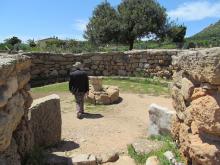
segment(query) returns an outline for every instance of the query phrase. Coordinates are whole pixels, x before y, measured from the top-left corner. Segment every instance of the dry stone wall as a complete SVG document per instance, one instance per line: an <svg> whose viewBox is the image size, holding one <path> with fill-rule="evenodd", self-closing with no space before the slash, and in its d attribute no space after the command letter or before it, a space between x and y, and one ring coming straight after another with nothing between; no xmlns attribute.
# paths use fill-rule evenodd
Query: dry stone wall
<svg viewBox="0 0 220 165"><path fill-rule="evenodd" d="M14 165L14 164L19 165L20 160L32 147L33 142L31 138L31 132L27 124L28 113L28 109L32 103L32 99L29 92L29 87L28 83L30 79L30 72L31 60L25 56L0 54L0 164L7 165L7 164Z"/></svg>
<svg viewBox="0 0 220 165"><path fill-rule="evenodd" d="M31 57L32 61L31 74L32 77L31 82L32 86L39 86L56 82L60 82L68 80L68 76L73 64L78 61L84 64L85 69L89 75L108 76L118 76L116 75L125 76L142 76L151 77L155 76L159 77L170 78L172 77L173 70L172 61L172 56L176 56L180 51L176 50L145 50L143 51L115 52L107 53L99 53L77 54L62 54L40 53L26 53L27 56Z"/></svg>
<svg viewBox="0 0 220 165"><path fill-rule="evenodd" d="M196 51L190 51L181 53L179 57L174 61L178 68L178 70L173 77L174 78L172 90L173 105L177 112L177 116L176 120L173 124L173 134L177 141L179 142L181 151L189 160L194 165L220 165L220 48L211 48L213 49L208 49Z"/></svg>
<svg viewBox="0 0 220 165"><path fill-rule="evenodd" d="M31 59L26 56L16 54L12 55L4 54L0 54L0 165L20 165L22 160L25 160L26 155L32 152L34 146L46 146L55 144L61 140L61 119L60 100L57 95L52 95L41 99L35 100L31 108L31 105L33 101L30 93L29 92L30 88L29 81L31 76L30 71L31 63Z"/></svg>

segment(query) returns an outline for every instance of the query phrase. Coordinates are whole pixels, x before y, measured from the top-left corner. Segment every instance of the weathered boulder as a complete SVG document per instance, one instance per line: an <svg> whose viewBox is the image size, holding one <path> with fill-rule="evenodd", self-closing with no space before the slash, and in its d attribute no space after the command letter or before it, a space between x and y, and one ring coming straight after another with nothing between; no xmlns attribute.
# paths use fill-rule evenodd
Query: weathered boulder
<svg viewBox="0 0 220 165"><path fill-rule="evenodd" d="M182 80L181 85L182 83L181 88L181 93L184 99L184 100L189 101L193 92L194 88L194 84L188 79L184 77Z"/></svg>
<svg viewBox="0 0 220 165"><path fill-rule="evenodd" d="M180 56L178 60L177 65L183 70L187 72L190 76L198 81L203 82L208 82L212 84L220 84L220 73L219 75L220 69L220 48L213 48L209 49L205 49L203 50L193 51L183 52Z"/></svg>
<svg viewBox="0 0 220 165"><path fill-rule="evenodd" d="M191 102L191 104L187 109L186 121L187 121L194 125L194 129L196 128L197 130L193 130L193 133L205 133L220 137L220 96L219 98L217 94L215 96L209 95L201 97Z"/></svg>
<svg viewBox="0 0 220 165"><path fill-rule="evenodd" d="M99 164L103 164L109 162L115 162L119 159L119 155L118 152L117 152L111 151L113 152L103 153L97 156L97 161Z"/></svg>
<svg viewBox="0 0 220 165"><path fill-rule="evenodd" d="M61 127L62 123L61 118L60 99L59 96L55 95L51 95L46 97L35 100L34 101L30 109L29 115L29 119L34 136L34 144L38 146L47 146L55 144L61 140Z"/></svg>
<svg viewBox="0 0 220 165"><path fill-rule="evenodd" d="M171 125L173 121L176 114L176 112L163 107L161 107L155 104L151 104L149 108L149 117L148 134L151 135L168 134L172 133L171 132Z"/></svg>
<svg viewBox="0 0 220 165"><path fill-rule="evenodd" d="M115 86L109 86L107 87L106 88L106 92L108 95L110 99L110 102L113 103L118 101L119 99L119 88Z"/></svg>

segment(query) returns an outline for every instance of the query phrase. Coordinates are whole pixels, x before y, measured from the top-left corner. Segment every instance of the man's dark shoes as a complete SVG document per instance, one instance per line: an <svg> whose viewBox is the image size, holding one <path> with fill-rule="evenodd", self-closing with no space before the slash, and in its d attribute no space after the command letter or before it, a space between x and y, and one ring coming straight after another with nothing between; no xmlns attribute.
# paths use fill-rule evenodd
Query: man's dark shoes
<svg viewBox="0 0 220 165"><path fill-rule="evenodd" d="M82 113L77 113L77 118L79 119L83 119Z"/></svg>

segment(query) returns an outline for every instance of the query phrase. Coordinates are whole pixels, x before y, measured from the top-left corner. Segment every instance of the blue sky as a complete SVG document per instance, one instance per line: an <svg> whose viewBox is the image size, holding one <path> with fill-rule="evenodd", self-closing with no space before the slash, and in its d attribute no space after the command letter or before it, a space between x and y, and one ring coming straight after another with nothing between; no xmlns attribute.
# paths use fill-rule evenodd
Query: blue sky
<svg viewBox="0 0 220 165"><path fill-rule="evenodd" d="M82 35L86 25L88 21L92 14L92 12L96 5L102 2L104 0L1 0L0 19L0 42L7 38L13 36L17 36L24 41L30 39L41 39L53 36L57 36L60 38L65 39L74 38L80 40L83 38ZM178 22L183 23L187 26L187 36L190 36L200 31L205 27L213 23L217 22L220 18L220 0L158 0L162 6L164 6L167 10L168 15L174 20L178 19ZM108 0L112 5L116 7L122 0Z"/></svg>

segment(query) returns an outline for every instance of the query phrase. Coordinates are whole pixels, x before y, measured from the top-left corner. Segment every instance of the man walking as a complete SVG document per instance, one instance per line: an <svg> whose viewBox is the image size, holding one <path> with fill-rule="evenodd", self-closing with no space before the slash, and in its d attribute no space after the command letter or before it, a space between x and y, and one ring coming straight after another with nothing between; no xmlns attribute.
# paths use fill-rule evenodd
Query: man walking
<svg viewBox="0 0 220 165"><path fill-rule="evenodd" d="M82 119L84 112L84 100L85 94L88 94L89 88L89 81L88 76L86 72L82 70L83 68L82 64L80 62L76 62L73 66L74 71L71 71L70 74L69 89L71 93L75 96L76 104L77 117L78 119Z"/></svg>

